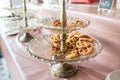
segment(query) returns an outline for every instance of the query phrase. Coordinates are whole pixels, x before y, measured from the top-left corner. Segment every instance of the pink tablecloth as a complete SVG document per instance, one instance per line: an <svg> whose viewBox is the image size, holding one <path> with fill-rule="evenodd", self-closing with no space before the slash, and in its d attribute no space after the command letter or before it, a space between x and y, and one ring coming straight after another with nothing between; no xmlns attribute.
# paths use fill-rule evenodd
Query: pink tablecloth
<svg viewBox="0 0 120 80"><path fill-rule="evenodd" d="M120 45L119 40L120 42L120 34L119 36L120 26L119 28L120 23L118 18L112 20L105 17L101 17L97 15L96 16L84 14L82 13L69 11L68 14L68 15L77 16L88 19L92 22L91 23L88 28L80 31L98 39L103 45L103 51L97 57L86 62L80 63L78 63L79 69L78 73L74 76L70 78L67 79L69 80L104 80L106 75L110 72L116 69L120 69L120 48L119 50ZM12 80L58 80L58 79L53 77L50 73L50 69L49 64L38 60L36 60L28 56L24 45L18 40L18 36L7 36L4 34L2 34L1 37L1 42L2 52L7 61L8 65ZM58 16L60 11L54 10L41 9L38 16L42 17L51 16L51 15ZM44 29L40 32L45 32L45 29Z"/></svg>
<svg viewBox="0 0 120 80"><path fill-rule="evenodd" d="M37 60L34 59L28 56L26 50L25 51L25 46L18 40L18 36L14 36L10 37L3 35L2 36L2 51L7 60L8 66L13 80L32 80L58 80L58 79L53 77L50 73L50 67L47 63ZM70 78L67 79L72 80L104 80L106 75L113 70L118 69L120 68L119 57L120 56L119 52L119 47L117 41L114 40L118 40L117 35L116 37L111 34L107 34L103 33L99 32L100 33L96 34L97 31L95 29L93 33L91 29L90 31L86 31L91 33L89 34L97 38L101 41L103 45L103 49L102 53L95 58L88 61L89 62L78 63L79 69L78 73L74 76ZM104 34L104 36L102 35Z"/></svg>

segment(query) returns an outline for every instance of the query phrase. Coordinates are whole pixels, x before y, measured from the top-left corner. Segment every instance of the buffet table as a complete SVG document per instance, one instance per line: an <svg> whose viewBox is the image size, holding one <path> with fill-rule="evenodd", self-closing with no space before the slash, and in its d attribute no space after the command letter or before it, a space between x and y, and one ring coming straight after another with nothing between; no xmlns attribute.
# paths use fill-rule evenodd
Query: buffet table
<svg viewBox="0 0 120 80"><path fill-rule="evenodd" d="M120 38L119 32L120 30L119 24L120 26L120 17L114 18L116 17L110 16L104 16L96 14L87 14L86 12L74 11L70 10L66 12L68 13L68 15L85 18L91 21L91 23L87 28L80 31L81 32L85 34L87 34L94 37L99 40L102 44L103 45L103 49L101 53L96 57L93 59L88 60L90 61L79 63L79 62L77 63L79 67L78 72L75 76L65 79L68 80L104 80L107 74L114 70L119 69L120 69L120 62L119 64L120 58L119 59L120 53L119 55L120 49L119 50L120 44L119 42ZM1 36L0 41L1 39L1 50L3 54L4 57L6 58L9 70L11 76L11 80L58 80L58 78L53 77L50 72L50 66L48 63L37 60L34 59L29 56L28 55L26 51L25 44L21 43L18 39L19 35L9 36L8 36L4 33L2 33ZM36 14L37 18L39 18L51 16L59 16L59 10L53 9L40 8L39 13ZM42 29L40 31L40 35L48 30ZM90 6L89 11L92 10L93 10ZM94 10L96 10L95 8Z"/></svg>

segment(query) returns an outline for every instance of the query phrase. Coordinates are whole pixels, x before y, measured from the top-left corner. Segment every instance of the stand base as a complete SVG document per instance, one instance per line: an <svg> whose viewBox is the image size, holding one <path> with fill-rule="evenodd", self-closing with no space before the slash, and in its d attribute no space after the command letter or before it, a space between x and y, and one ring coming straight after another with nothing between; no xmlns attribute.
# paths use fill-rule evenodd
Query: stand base
<svg viewBox="0 0 120 80"><path fill-rule="evenodd" d="M55 63L57 64L52 64L51 67L51 71L52 75L53 75L60 78L65 78L70 77L76 74L78 70L76 65L65 63Z"/></svg>
<svg viewBox="0 0 120 80"><path fill-rule="evenodd" d="M21 36L20 36L19 40L22 42L27 42L31 40L32 39L34 38L28 33L26 32Z"/></svg>

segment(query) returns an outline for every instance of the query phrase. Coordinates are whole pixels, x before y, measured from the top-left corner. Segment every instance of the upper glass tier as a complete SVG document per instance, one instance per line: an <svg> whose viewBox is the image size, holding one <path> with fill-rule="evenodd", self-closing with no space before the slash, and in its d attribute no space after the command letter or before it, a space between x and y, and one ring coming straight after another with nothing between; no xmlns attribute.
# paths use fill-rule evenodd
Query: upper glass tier
<svg viewBox="0 0 120 80"><path fill-rule="evenodd" d="M65 31L66 33L70 32L74 30L79 30L86 27L90 24L90 21L89 20L78 17L72 17L68 16L67 19L67 26L65 27ZM47 18L43 18L39 20L39 23L41 26L50 30L54 30L54 32L61 32L62 30L60 19L60 17L45 17Z"/></svg>

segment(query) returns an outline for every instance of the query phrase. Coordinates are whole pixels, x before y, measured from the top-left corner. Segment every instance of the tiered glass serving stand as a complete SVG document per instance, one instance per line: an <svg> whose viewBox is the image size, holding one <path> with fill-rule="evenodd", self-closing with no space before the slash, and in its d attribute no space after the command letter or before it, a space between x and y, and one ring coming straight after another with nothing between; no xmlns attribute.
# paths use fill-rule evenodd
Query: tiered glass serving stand
<svg viewBox="0 0 120 80"><path fill-rule="evenodd" d="M77 67L76 62L83 62L95 57L102 51L102 47L100 42L96 39L92 38L94 39L94 41L93 45L95 49L94 49L93 53L90 54L85 56L81 56L71 59L66 59L65 56L64 52L65 48L66 48L64 44L65 44L65 38L69 32L82 29L83 28L87 27L90 23L90 21L88 20L77 17L69 17L65 16L66 14L64 12L65 10L64 6L63 8L64 10L61 12L63 12L61 17L49 17L40 19L39 23L43 26L42 27L47 29L55 33L60 33L62 35L61 38L61 45L60 49L61 51L60 55L54 55L51 50L52 42L50 41L50 37L55 34L47 34L40 36L38 36L34 38L30 41L27 44L27 49L28 55L29 55L34 58L42 61L46 61L51 64L50 65L51 72L54 76L62 78L70 77L76 74L78 70L78 65ZM51 26L51 23L57 19L62 19L62 27L58 26ZM72 22L76 22L74 21L78 20L82 21L83 25L79 26L70 27L66 27L69 26ZM67 24L65 28L64 23L67 18ZM65 7L65 4L64 0L63 1L63 7L64 5Z"/></svg>
<svg viewBox="0 0 120 80"><path fill-rule="evenodd" d="M56 55L53 55L51 51L51 48L52 44L50 40L50 37L55 34L45 34L47 35L43 35L35 38L28 42L27 47L28 54L34 58L42 61L46 61L50 63L51 64L50 68L51 66L51 73L56 76L59 77L63 78L64 77L69 77L75 74L76 74L77 70L77 65L74 63L79 62L81 62L89 60L90 58L94 58L96 56L101 52L102 48L101 44L97 39L93 39L95 40L94 42L95 52L90 55L84 56L80 56L76 58L72 59L67 59L63 58L59 55L60 56ZM42 23L44 28L46 28L55 33L60 33L62 29L60 28L62 27L50 26L52 22L56 19L59 19L59 17L50 17L48 18L44 18L40 20L40 23ZM73 22L77 20L81 20L83 23L83 25L81 26L77 26L73 28L65 28L65 30L66 34L72 31L77 30L81 30L79 29L84 28L88 26L90 22L91 21L85 20L87 19L82 19L78 17L68 17L67 20L68 20L68 24L67 25L69 25L69 23Z"/></svg>
<svg viewBox="0 0 120 80"><path fill-rule="evenodd" d="M37 19L33 18L33 13L34 15L37 10L29 9L27 9L27 4L28 4L26 0L23 0L23 6L22 3L20 7L21 8L14 10L13 11L11 6L11 13L15 14L19 14L21 16L19 17L23 17L19 20L18 19L14 19L15 17L12 16L10 19L12 20L10 21L11 20L5 22L9 22L6 24L10 26L8 26L11 30L12 31L9 31L9 32L10 36L12 32L12 36L14 34L13 31L17 31L18 34L18 31L21 35L19 37L19 41L24 42L26 42L32 39L33 38L32 35L29 34L29 31L36 29L38 27L37 24ZM12 17L13 19L11 19Z"/></svg>

